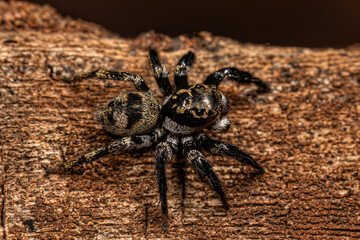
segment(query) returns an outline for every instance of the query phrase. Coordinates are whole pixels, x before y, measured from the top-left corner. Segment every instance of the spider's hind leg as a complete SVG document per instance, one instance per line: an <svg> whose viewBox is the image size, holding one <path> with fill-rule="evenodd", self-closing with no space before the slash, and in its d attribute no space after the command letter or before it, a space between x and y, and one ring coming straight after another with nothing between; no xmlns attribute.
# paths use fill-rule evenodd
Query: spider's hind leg
<svg viewBox="0 0 360 240"><path fill-rule="evenodd" d="M252 76L251 74L245 71L241 71L236 68L223 68L209 75L204 82L204 84L209 85L215 85L217 86L227 77L231 80L235 81L239 83L248 84L252 83L256 84L259 89L258 92L270 92L271 90L268 83L264 82L261 80Z"/></svg>
<svg viewBox="0 0 360 240"><path fill-rule="evenodd" d="M182 57L177 64L175 68L175 80L176 90L187 88L189 87L188 80L188 74L190 69L193 64L195 59L195 54L190 51Z"/></svg>
<svg viewBox="0 0 360 240"><path fill-rule="evenodd" d="M96 149L88 153L77 159L73 160L69 162L64 165L65 170L70 170L82 163L86 162L90 162L96 160L100 158L108 155L117 151L123 151L127 152L133 150L137 150L147 148L152 146L156 142L159 137L154 134L152 135L143 135L128 137L122 137L115 141L114 141L107 145Z"/></svg>
<svg viewBox="0 0 360 240"><path fill-rule="evenodd" d="M169 81L168 74L165 66L161 63L159 59L158 54L155 50L151 49L149 50L150 62L152 68L153 74L159 87L161 92L164 96L168 96L172 93L172 89L171 85Z"/></svg>

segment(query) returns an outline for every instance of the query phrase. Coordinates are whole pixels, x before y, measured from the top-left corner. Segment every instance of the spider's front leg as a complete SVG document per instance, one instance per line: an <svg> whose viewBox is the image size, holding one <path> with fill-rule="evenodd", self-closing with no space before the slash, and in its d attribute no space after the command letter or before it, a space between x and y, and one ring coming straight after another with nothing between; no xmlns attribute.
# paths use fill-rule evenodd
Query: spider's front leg
<svg viewBox="0 0 360 240"><path fill-rule="evenodd" d="M235 81L239 83L248 84L252 83L256 84L259 89L258 92L262 93L266 92L270 92L271 90L268 84L259 79L254 77L249 73L245 71L241 71L236 68L223 68L209 75L204 82L204 84L209 85L215 85L217 86L227 77L231 80Z"/></svg>
<svg viewBox="0 0 360 240"><path fill-rule="evenodd" d="M244 164L249 165L253 167L258 170L259 173L263 173L264 169L248 154L242 151L235 146L230 144L225 143L220 141L214 140L210 138L203 133L202 133L198 135L197 139L200 143L203 149L204 149L209 152L226 156L234 158Z"/></svg>
<svg viewBox="0 0 360 240"><path fill-rule="evenodd" d="M84 155L78 159L70 161L64 165L65 170L70 170L74 167L82 163L86 162L90 162L100 158L108 155L117 151L123 151L127 152L133 150L137 150L150 147L157 141L157 136L153 135L138 135L140 136L123 137L115 141L114 141L107 145L96 149Z"/></svg>
<svg viewBox="0 0 360 240"><path fill-rule="evenodd" d="M156 167L158 182L162 214L163 222L162 226L163 230L167 230L168 207L167 204L167 182L165 168L166 170L166 162L170 161L176 152L177 150L177 138L170 136L164 141L158 144L155 151Z"/></svg>
<svg viewBox="0 0 360 240"><path fill-rule="evenodd" d="M155 50L151 49L149 51L150 60L150 64L152 68L153 74L159 87L161 92L164 96L168 96L172 93L172 89L171 85L169 81L168 74L165 66L161 63L159 59L158 54Z"/></svg>
<svg viewBox="0 0 360 240"><path fill-rule="evenodd" d="M192 165L196 172L198 176L202 178L206 177L206 178L219 196L222 202L225 209L229 209L229 204L228 206L227 200L220 181L213 169L210 162L206 160L204 156L200 151L196 149L197 147L193 137L187 137L182 139L183 153L185 157Z"/></svg>
<svg viewBox="0 0 360 240"><path fill-rule="evenodd" d="M188 75L189 71L195 60L195 54L190 51L182 57L179 61L175 67L175 80L176 90L188 88L189 87L188 80Z"/></svg>

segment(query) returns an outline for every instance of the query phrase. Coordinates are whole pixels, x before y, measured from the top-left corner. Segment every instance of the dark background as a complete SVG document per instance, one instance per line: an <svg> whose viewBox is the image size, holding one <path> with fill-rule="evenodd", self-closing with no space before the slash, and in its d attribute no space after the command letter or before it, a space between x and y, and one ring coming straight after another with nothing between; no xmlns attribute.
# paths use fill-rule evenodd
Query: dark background
<svg viewBox="0 0 360 240"><path fill-rule="evenodd" d="M156 1L106 0L33 0L30 2L41 3L47 3L57 8L61 14L98 23L124 37L134 37L141 33L152 29L158 32L174 36L185 34L191 35L204 30L209 31L216 35L221 35L233 38L243 42L247 42L276 45L290 46L325 47L345 47L360 42L360 0L311 0L296 1L282 0L249 0L245 1L227 0L210 1L198 0L167 1L163 0Z"/></svg>

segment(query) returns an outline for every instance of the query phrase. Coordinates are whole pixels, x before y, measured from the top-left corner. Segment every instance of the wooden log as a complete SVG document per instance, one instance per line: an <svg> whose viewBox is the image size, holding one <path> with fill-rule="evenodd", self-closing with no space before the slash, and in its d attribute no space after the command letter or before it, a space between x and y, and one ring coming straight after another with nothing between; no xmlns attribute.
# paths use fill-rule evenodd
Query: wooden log
<svg viewBox="0 0 360 240"><path fill-rule="evenodd" d="M151 32L143 34L135 39L125 39L97 32L79 31L35 31L16 28L0 32L0 109L0 154L1 217L0 236L4 239L131 239L238 239L267 238L271 239L298 238L340 239L360 237L359 159L360 113L360 50L313 49L290 47L279 47L243 44L233 40L203 32L191 38L184 36L173 38ZM229 115L232 125L228 132L211 134L214 138L235 144L253 156L267 171L262 175L254 175L253 169L241 166L236 160L207 154L224 186L231 207L229 211L224 210L219 199L208 185L199 180L191 167L175 159L168 165L168 200L170 211L169 229L165 233L161 228L159 199L152 150L145 153L116 153L92 163L82 165L72 174L47 174L47 169L58 166L112 140L93 118L94 112L121 92L134 90L130 83L89 79L75 84L68 81L72 76L97 69L125 71L141 74L161 102L161 96L150 71L147 53L149 47L156 47L173 78L173 68L180 57L190 49L196 54L196 61L189 75L191 84L202 82L207 75L222 67L231 66L246 70L271 84L272 94L254 95L255 86L240 86L227 82L220 87L232 106ZM186 184L180 184L183 177Z"/></svg>

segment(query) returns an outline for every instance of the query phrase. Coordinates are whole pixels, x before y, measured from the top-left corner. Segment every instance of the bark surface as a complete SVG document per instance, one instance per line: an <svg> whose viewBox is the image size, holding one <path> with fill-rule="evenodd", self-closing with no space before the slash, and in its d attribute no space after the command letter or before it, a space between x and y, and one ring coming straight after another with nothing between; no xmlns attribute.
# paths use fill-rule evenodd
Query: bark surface
<svg viewBox="0 0 360 240"><path fill-rule="evenodd" d="M360 192L359 188L360 150L359 140L360 132L360 50L331 49L317 50L292 47L278 47L244 44L204 32L190 38L183 36L172 38L151 32L143 34L135 39L125 39L113 36L105 30L88 23L76 22L77 29L60 27L48 32L49 26L24 28L17 26L7 10L4 14L13 28L0 31L0 187L0 239L117 239L124 238L147 239L161 238L166 239L289 239L340 239L360 237ZM229 100L231 108L229 118L232 124L228 132L211 134L213 138L234 144L252 155L265 169L264 175L255 175L253 168L241 166L236 160L206 154L223 184L231 207L229 211L224 210L218 197L209 186L198 178L189 164L183 164L181 159L174 159L167 166L169 215L169 229L165 233L161 228L161 217L153 150L143 153L116 153L92 163L81 165L71 174L57 173L47 174L49 168L54 168L112 140L94 119L94 112L123 91L134 91L130 83L89 79L78 83L68 82L75 75L98 69L133 72L142 75L161 103L162 99L150 70L147 53L149 47L157 48L172 78L172 70L181 56L191 49L196 55L196 61L189 75L191 84L202 82L211 72L230 65L248 71L271 84L272 94L254 95L255 86L240 86L227 82L220 87ZM37 5L11 1L0 4L23 4L24 8L42 9ZM185 184L180 184L183 177Z"/></svg>

